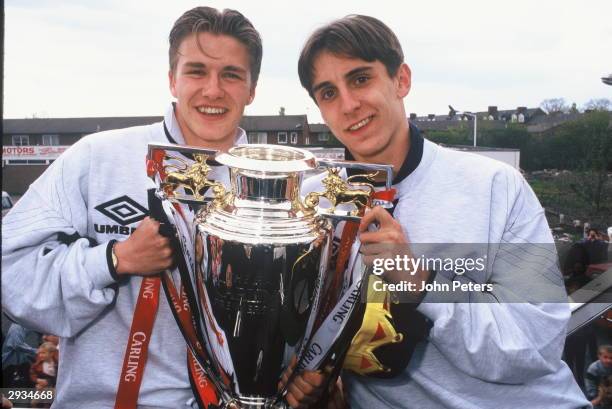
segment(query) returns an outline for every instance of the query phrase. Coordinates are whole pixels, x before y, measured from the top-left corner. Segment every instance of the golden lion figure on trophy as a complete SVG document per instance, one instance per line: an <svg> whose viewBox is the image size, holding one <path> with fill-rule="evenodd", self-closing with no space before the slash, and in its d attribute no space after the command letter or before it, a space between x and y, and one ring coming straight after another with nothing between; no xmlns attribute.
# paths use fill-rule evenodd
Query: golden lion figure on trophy
<svg viewBox="0 0 612 409"><path fill-rule="evenodd" d="M208 187L212 187L215 198L218 198L224 194L225 190L222 184L208 180L207 176L211 169L209 165L206 163L208 156L203 154L193 154L195 162L190 165L180 158L172 156L168 156L164 159L174 159L182 163L184 166L169 165L165 166L164 170L173 168L177 170L168 172L160 186L168 196L173 196L175 191L179 187L190 189L195 200L203 200L203 190Z"/></svg>
<svg viewBox="0 0 612 409"><path fill-rule="evenodd" d="M331 205L330 212L334 212L337 205L347 203L351 203L355 205L356 209L350 212L353 215L357 215L361 209L371 204L371 196L375 190L373 185L369 183L357 182L350 182L355 178L364 177L368 180L373 181L378 172L366 175L357 175L351 176L344 180L339 176L340 168L329 168L327 176L321 180L326 190L322 193L316 192L312 192L307 194L304 199L304 203L306 207L312 209L318 205L320 197L324 197L330 201ZM369 189L351 189L352 186L363 186Z"/></svg>

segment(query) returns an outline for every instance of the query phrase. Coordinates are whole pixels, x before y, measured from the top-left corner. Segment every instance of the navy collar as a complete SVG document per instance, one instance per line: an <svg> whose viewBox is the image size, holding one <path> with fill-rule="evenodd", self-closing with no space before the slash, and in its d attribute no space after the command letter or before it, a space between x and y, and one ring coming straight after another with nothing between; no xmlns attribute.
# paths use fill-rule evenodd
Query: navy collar
<svg viewBox="0 0 612 409"><path fill-rule="evenodd" d="M400 169L394 178L392 184L396 185L401 182L415 170L421 162L423 154L424 140L419 130L416 126L409 122L409 127L410 147L406 157L400 168ZM362 171L358 169L347 169L347 174L350 176L361 173ZM345 148L345 160L355 160L349 150ZM378 186L382 186L385 184L381 182L374 185Z"/></svg>

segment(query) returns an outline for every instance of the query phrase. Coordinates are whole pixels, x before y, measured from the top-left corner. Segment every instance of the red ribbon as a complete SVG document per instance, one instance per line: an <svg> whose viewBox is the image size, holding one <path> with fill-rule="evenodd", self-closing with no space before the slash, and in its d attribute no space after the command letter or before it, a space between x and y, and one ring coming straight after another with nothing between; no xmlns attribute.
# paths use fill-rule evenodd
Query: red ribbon
<svg viewBox="0 0 612 409"><path fill-rule="evenodd" d="M144 277L142 282L128 340L115 403L115 409L135 409L137 406L137 402L143 374L147 359L148 347L151 334L159 303L159 297L160 281L159 277Z"/></svg>

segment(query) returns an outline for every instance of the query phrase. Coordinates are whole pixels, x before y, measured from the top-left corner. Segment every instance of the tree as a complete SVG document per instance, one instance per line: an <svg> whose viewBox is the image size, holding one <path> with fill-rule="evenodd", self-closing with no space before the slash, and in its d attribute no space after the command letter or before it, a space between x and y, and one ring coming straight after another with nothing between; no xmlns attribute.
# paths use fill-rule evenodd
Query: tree
<svg viewBox="0 0 612 409"><path fill-rule="evenodd" d="M280 107L279 111L279 115L282 116L286 115L285 114L285 107Z"/></svg>
<svg viewBox="0 0 612 409"><path fill-rule="evenodd" d="M570 113L575 114L579 113L579 111L575 102L573 102L569 110Z"/></svg>
<svg viewBox="0 0 612 409"><path fill-rule="evenodd" d="M584 108L585 110L602 111L608 111L612 110L612 102L610 99L604 98L600 98L598 99L591 99L585 104Z"/></svg>
<svg viewBox="0 0 612 409"><path fill-rule="evenodd" d="M561 113L568 112L569 108L564 99L562 98L554 98L550 99L544 99L540 105L540 107L543 109L549 114L557 113Z"/></svg>
<svg viewBox="0 0 612 409"><path fill-rule="evenodd" d="M575 194L591 206L598 214L608 204L612 201L612 181L608 174L612 169L612 115L607 112L593 112L585 115L579 120L570 122L562 126L556 140L563 140L568 145L564 151L571 149L572 162L575 166L576 171L569 185Z"/></svg>

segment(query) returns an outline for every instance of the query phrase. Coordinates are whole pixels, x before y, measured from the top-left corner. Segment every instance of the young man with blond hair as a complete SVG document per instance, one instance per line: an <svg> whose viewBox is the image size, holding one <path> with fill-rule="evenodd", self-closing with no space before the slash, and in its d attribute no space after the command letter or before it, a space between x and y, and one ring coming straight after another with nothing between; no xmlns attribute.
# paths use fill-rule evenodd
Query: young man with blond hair
<svg viewBox="0 0 612 409"><path fill-rule="evenodd" d="M126 355L130 329L135 325L134 314L143 280L168 268L174 263L169 239L159 234L159 223L148 217L147 188L153 186L147 175L144 161L148 143L177 143L225 151L235 144L247 142L245 132L238 127L245 107L253 101L262 59L262 40L250 21L237 11L198 7L184 13L175 23L169 37L169 87L177 102L170 104L162 122L151 125L103 132L82 138L51 165L3 220L2 265L2 307L8 315L26 327L60 336L60 360L54 409L103 409L131 407L177 409L195 405L187 367L186 346L165 297L157 295L159 302L150 334L135 332L138 343ZM126 401L118 397L118 389L136 377L129 369L124 377L121 366L131 367L137 357L142 381ZM225 167L215 167L209 176L227 183L228 173ZM141 353L146 338L149 359L131 354Z"/></svg>

